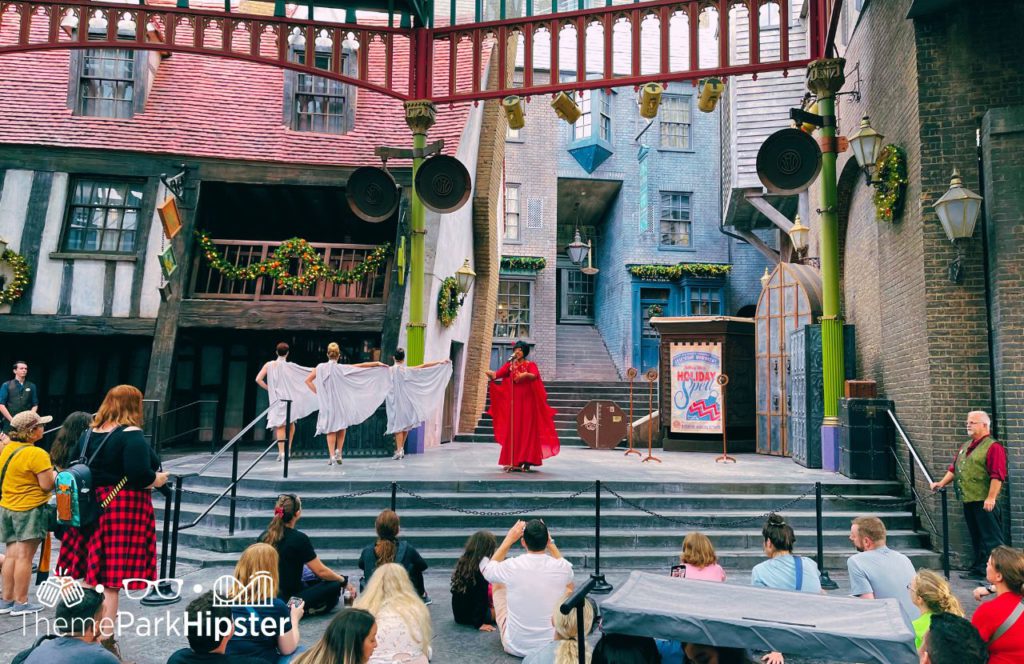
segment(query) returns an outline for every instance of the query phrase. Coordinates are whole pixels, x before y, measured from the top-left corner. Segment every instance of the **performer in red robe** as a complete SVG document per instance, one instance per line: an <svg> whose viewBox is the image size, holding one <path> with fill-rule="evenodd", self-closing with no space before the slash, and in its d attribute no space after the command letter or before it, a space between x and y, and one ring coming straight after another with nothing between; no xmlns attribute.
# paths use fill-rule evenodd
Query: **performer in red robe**
<svg viewBox="0 0 1024 664"><path fill-rule="evenodd" d="M499 461L506 471L529 471L532 466L542 465L544 459L558 454L560 447L554 423L555 410L548 405L546 391L537 366L532 362L526 360L530 349L525 342L519 340L513 348L513 357L496 372L490 371L486 372L491 381L490 386L491 405L489 411L494 423L495 438L501 446Z"/></svg>

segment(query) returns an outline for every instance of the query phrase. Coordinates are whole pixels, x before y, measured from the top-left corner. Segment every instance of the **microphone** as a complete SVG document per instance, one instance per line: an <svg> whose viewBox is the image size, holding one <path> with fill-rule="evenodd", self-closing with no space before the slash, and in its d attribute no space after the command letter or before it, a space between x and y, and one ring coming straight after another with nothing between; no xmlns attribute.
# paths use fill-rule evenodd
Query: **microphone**
<svg viewBox="0 0 1024 664"><path fill-rule="evenodd" d="M508 359L507 362L512 362L515 358L514 352Z"/></svg>

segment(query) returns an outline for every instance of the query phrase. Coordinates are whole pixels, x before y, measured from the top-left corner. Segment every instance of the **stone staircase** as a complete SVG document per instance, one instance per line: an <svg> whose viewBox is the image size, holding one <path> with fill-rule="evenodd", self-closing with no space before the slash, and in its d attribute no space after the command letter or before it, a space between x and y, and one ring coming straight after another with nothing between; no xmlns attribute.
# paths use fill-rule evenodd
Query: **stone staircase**
<svg viewBox="0 0 1024 664"><path fill-rule="evenodd" d="M586 446L576 431L576 416L589 401L598 399L614 401L629 416L629 383L625 381L581 382L557 380L545 382L549 403L557 412L555 423L560 442L563 446ZM471 434L459 434L453 439L457 442L494 442L493 421L486 411ZM633 383L634 397L633 417L634 421L648 415L648 383L640 378ZM655 386L654 397L654 408L657 409L658 392ZM488 396L487 409L491 405Z"/></svg>
<svg viewBox="0 0 1024 664"><path fill-rule="evenodd" d="M594 325L557 325L556 330L556 378L560 381L618 381L620 377L605 344L603 337Z"/></svg>
<svg viewBox="0 0 1024 664"><path fill-rule="evenodd" d="M814 492L793 504L809 488L806 483L781 481L719 482L603 482L601 509L601 567L666 569L677 560L684 534L697 528L712 538L723 566L732 569L747 569L764 559L760 531L766 510L787 506L783 514L797 531L797 554L814 555L816 546ZM401 481L396 506L402 520L402 537L415 545L433 569L452 569L469 534L485 528L500 537L516 518L544 518L564 555L580 570L594 567L594 492L588 480L568 481L530 477L528 489L520 479L467 481ZM303 498L303 514L299 527L312 538L322 561L343 572L356 573L359 550L374 540L373 522L379 511L390 506L389 484L378 481L247 479L240 484L235 535L228 535L228 506L226 498L197 526L179 533L178 561L195 566L231 566L267 525L279 491L295 491ZM888 544L911 557L916 566L938 567L940 557L928 549L926 535L914 531L913 515L902 504L899 483L882 481L848 482L825 483L825 488L859 500L856 505L824 493L823 536L826 569L842 569L854 551L848 540L850 520L867 511L882 517L889 529ZM181 523L190 523L213 501L227 483L226 477L190 477L183 493ZM674 523L646 514L608 492L609 488L642 508L688 523ZM531 508L538 508L526 514L490 514ZM568 497L581 489L589 489L573 499ZM345 496L369 490L365 495Z"/></svg>

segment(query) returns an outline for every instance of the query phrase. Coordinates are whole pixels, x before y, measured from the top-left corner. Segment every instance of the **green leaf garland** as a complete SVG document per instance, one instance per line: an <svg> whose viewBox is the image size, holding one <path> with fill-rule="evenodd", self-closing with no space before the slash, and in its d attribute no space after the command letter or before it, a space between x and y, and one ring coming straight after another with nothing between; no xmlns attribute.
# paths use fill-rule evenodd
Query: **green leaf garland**
<svg viewBox="0 0 1024 664"><path fill-rule="evenodd" d="M905 192L908 181L906 155L904 150L897 145L889 144L883 148L876 165L876 174L878 181L875 186L874 203L878 218L883 221L892 222L901 214L905 197Z"/></svg>
<svg viewBox="0 0 1024 664"><path fill-rule="evenodd" d="M546 261L544 257L522 256L503 256L501 259L500 268L504 270L521 270L538 272L546 267Z"/></svg>
<svg viewBox="0 0 1024 664"><path fill-rule="evenodd" d="M325 264L322 258L306 239L290 238L277 247L271 257L260 262L242 266L236 266L226 260L208 234L203 231L195 231L201 251L210 266L231 280L254 280L264 276L270 278L283 290L296 292L309 289L322 280L337 284L349 284L357 282L376 271L386 263L390 243L379 246L358 265L349 270L332 269ZM291 259L298 259L302 268L300 275L293 275L288 271Z"/></svg>
<svg viewBox="0 0 1024 664"><path fill-rule="evenodd" d="M438 317L443 327L448 327L453 324L457 316L461 306L458 282L455 277L447 277L442 282L438 296Z"/></svg>
<svg viewBox="0 0 1024 664"><path fill-rule="evenodd" d="M21 298L30 282L29 265L23 256L12 250L6 249L0 256L0 262L10 265L13 271L13 276L10 282L0 292L0 305L11 304Z"/></svg>
<svg viewBox="0 0 1024 664"><path fill-rule="evenodd" d="M697 263L682 263L674 265L659 265L653 264L629 266L629 271L633 276L650 281L674 281L684 277L710 278L727 276L731 269L731 265Z"/></svg>

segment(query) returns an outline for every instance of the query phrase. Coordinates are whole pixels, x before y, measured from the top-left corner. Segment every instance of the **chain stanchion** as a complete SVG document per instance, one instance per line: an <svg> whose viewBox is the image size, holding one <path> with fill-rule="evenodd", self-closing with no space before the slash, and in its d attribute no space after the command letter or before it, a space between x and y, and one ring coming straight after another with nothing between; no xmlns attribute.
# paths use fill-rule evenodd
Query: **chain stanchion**
<svg viewBox="0 0 1024 664"><path fill-rule="evenodd" d="M591 577L594 582L592 592L602 594L610 592L614 587L606 581L605 577L600 570L600 543L601 505L601 481L596 479L595 484L595 567Z"/></svg>
<svg viewBox="0 0 1024 664"><path fill-rule="evenodd" d="M824 565L823 540L823 509L822 484L819 480L815 485L816 537L817 535L817 563L820 574L820 584L823 589L833 590L838 588L838 584L830 578L829 574Z"/></svg>
<svg viewBox="0 0 1024 664"><path fill-rule="evenodd" d="M184 477L178 477L175 483L174 496L173 527L171 545L171 555L169 567L169 578L175 578L176 573L179 528L180 524L181 504Z"/></svg>
<svg viewBox="0 0 1024 664"><path fill-rule="evenodd" d="M723 449L723 454L715 459L716 463L736 463L736 459L728 455L727 450L727 430L726 407L726 387L729 381L729 377L723 373L718 376L716 380L721 388L720 400L721 406L722 437Z"/></svg>
<svg viewBox="0 0 1024 664"><path fill-rule="evenodd" d="M287 480L289 469L289 461L291 453L292 437L291 425L292 427L291 413L292 400L284 400L286 407L285 430L285 440L283 458L283 477Z"/></svg>
<svg viewBox="0 0 1024 664"><path fill-rule="evenodd" d="M158 490L166 497L164 509L163 526L161 545L160 570L160 582L156 588L151 587L148 593L139 603L145 606L156 606L170 604L179 600L181 596L176 596L172 581L167 580L168 553L171 523L173 492L165 485Z"/></svg>
<svg viewBox="0 0 1024 664"><path fill-rule="evenodd" d="M658 373L657 369L651 368L645 374L645 378L649 383L649 403L647 429L648 431L648 453L647 457L643 458L642 462L653 461L661 463L660 459L652 454L652 443L654 414L653 403L653 394L654 384L658 379Z"/></svg>
<svg viewBox="0 0 1024 664"><path fill-rule="evenodd" d="M391 511L396 511L397 503L397 482L392 481L390 486L391 490L390 507Z"/></svg>
<svg viewBox="0 0 1024 664"><path fill-rule="evenodd" d="M634 401L633 382L638 373L637 369L633 367L629 367L626 373L629 383L629 425L627 430L628 434L628 448L624 455L626 456L633 455L642 456L641 452L634 448Z"/></svg>
<svg viewBox="0 0 1024 664"><path fill-rule="evenodd" d="M948 509L948 494L947 490L944 486L940 491L941 497L941 507L943 540L943 546L942 561L944 574L948 581L950 577L950 555L949 532Z"/></svg>

